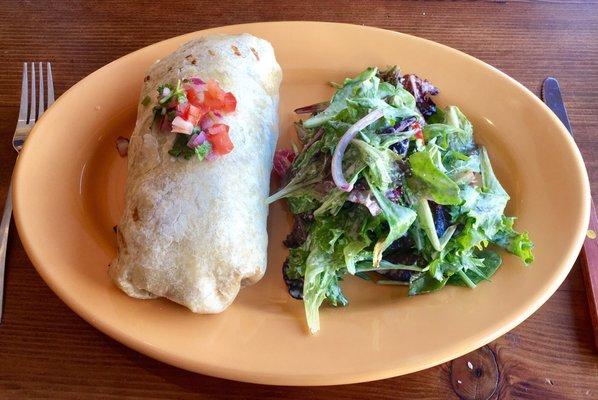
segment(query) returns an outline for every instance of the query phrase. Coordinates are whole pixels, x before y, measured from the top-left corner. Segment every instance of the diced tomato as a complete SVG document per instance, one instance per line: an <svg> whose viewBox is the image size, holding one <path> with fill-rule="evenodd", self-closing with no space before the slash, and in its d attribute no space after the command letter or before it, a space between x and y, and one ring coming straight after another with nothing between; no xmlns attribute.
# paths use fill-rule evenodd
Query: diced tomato
<svg viewBox="0 0 598 400"><path fill-rule="evenodd" d="M237 101L235 97L231 92L227 92L224 96L223 102L222 111L226 112L226 113L235 111L237 103Z"/></svg>
<svg viewBox="0 0 598 400"><path fill-rule="evenodd" d="M221 105L222 104L220 100L213 98L210 94L206 92L205 95L204 101L204 105L211 110L216 110L220 109Z"/></svg>
<svg viewBox="0 0 598 400"><path fill-rule="evenodd" d="M215 154L220 155L224 155L229 153L233 150L234 146L228 134L222 134L220 135L208 136L208 139L212 145L212 148Z"/></svg>
<svg viewBox="0 0 598 400"><path fill-rule="evenodd" d="M237 102L235 97L232 93L223 91L220 87L217 82L213 80L209 80L206 85L206 91L199 91L194 88L190 88L186 91L188 102L193 106L201 108L204 114L209 110L216 111L221 111L226 113L235 111Z"/></svg>
<svg viewBox="0 0 598 400"><path fill-rule="evenodd" d="M225 94L220 98L215 97L211 94L208 92L206 92L205 97L204 104L212 110L215 111L222 111L225 105L224 101L226 94Z"/></svg>
<svg viewBox="0 0 598 400"><path fill-rule="evenodd" d="M207 129L207 134L210 135L214 135L227 134L228 136L229 126L225 124L224 124L214 124L214 125Z"/></svg>
<svg viewBox="0 0 598 400"><path fill-rule="evenodd" d="M207 83L207 94L213 98L213 99L221 101L224 99L225 93L220 87L216 81L209 79Z"/></svg>
<svg viewBox="0 0 598 400"><path fill-rule="evenodd" d="M415 132L414 136L418 139L424 140L423 132L420 124L416 122L411 125L411 129L414 129L415 131Z"/></svg>
<svg viewBox="0 0 598 400"><path fill-rule="evenodd" d="M210 80L207 84L207 89L205 95L205 104L212 110L216 111L231 112L236 109L236 99L233 94L229 92L225 92L221 89L216 81Z"/></svg>
<svg viewBox="0 0 598 400"><path fill-rule="evenodd" d="M177 107L177 114L186 120L188 118L189 112L189 107L190 107L189 103L185 103L183 104L179 104Z"/></svg>
<svg viewBox="0 0 598 400"><path fill-rule="evenodd" d="M225 93L222 99L214 98L208 91L205 95L204 103L210 110L217 111L221 111L226 113L234 111L236 108L236 99L233 94L229 92Z"/></svg>
<svg viewBox="0 0 598 400"><path fill-rule="evenodd" d="M201 106L204 101L204 93L198 93L195 89L191 88L187 89L186 93L188 102L193 105L197 107Z"/></svg>
<svg viewBox="0 0 598 400"><path fill-rule="evenodd" d="M208 130L207 140L211 143L213 152L218 155L223 155L228 153L233 150L234 146L229 136L229 129L228 125L222 124L216 124L211 127Z"/></svg>
<svg viewBox="0 0 598 400"><path fill-rule="evenodd" d="M185 118L194 125L194 126L198 124L202 117L207 111L202 107L197 107L191 104L190 104L186 111L187 116L183 118Z"/></svg>

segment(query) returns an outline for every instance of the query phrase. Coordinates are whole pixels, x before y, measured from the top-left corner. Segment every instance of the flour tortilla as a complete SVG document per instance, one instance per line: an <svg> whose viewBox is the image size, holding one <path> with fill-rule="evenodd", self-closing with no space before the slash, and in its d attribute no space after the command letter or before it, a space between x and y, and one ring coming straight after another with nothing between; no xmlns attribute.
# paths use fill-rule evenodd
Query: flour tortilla
<svg viewBox="0 0 598 400"><path fill-rule="evenodd" d="M177 80L192 77L216 80L224 90L232 92L237 100L237 110L223 117L223 123L229 125L234 148L232 152L214 161L185 160L168 155L176 135L162 132L153 120L152 106L139 105L137 122L130 141L124 215L118 226L118 255L109 268L110 277L129 296L143 299L165 297L185 306L195 313L219 313L229 306L242 286L257 282L265 272L267 260L267 198L273 156L278 135L278 92L282 74L272 48L268 42L247 34L229 36L210 36L192 41L150 67L141 92L140 101L150 95L154 104L158 86L164 83L176 84Z"/></svg>

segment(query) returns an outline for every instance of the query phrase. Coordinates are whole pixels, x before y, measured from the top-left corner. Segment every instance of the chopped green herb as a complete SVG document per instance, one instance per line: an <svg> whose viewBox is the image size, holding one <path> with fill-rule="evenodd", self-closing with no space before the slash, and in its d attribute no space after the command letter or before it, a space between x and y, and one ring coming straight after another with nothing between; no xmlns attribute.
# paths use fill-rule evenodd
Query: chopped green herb
<svg viewBox="0 0 598 400"><path fill-rule="evenodd" d="M189 136L178 133L172 148L169 152L170 155L174 157L182 157L187 160L188 160L196 154L194 149L189 148L187 145L188 139L189 141Z"/></svg>
<svg viewBox="0 0 598 400"><path fill-rule="evenodd" d="M194 150L199 160L201 161L210 153L211 149L212 148L211 143L206 140L206 141L197 147Z"/></svg>
<svg viewBox="0 0 598 400"><path fill-rule="evenodd" d="M147 107L151 102L151 97L148 95L146 95L142 101L141 103L142 105Z"/></svg>
<svg viewBox="0 0 598 400"><path fill-rule="evenodd" d="M206 141L194 149L190 148L187 144L190 138L190 136L183 134L178 133L172 148L169 152L170 155L176 158L181 157L188 160L195 156L201 161L210 153L212 147L210 142Z"/></svg>
<svg viewBox="0 0 598 400"><path fill-rule="evenodd" d="M174 87L172 84L164 84L159 86L157 90L158 94L158 104L154 108L154 120L161 120L166 114L170 120L173 120L176 114L174 107L168 107L174 99L178 104L187 102L186 92L185 92L180 79ZM164 96L164 89L168 89L169 93Z"/></svg>

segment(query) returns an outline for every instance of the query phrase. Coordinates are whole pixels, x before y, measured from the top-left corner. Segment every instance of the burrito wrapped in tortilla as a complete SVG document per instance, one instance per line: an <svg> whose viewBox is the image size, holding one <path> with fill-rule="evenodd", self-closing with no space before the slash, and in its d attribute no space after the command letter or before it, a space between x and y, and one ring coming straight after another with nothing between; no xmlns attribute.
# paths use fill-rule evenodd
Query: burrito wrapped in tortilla
<svg viewBox="0 0 598 400"><path fill-rule="evenodd" d="M129 142L125 209L117 231L118 254L108 270L112 279L128 295L139 298L166 297L198 313L217 313L223 311L235 298L241 286L257 282L265 272L267 260L267 198L273 156L278 135L278 95L281 72L270 43L248 34L230 36L209 36L185 44L172 54L151 66L144 81L135 129Z"/></svg>

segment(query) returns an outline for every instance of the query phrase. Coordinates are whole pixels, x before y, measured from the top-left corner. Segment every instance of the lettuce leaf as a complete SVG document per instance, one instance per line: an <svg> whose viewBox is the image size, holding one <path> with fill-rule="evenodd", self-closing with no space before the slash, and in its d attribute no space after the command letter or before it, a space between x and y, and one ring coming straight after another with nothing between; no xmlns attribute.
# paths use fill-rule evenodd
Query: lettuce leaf
<svg viewBox="0 0 598 400"><path fill-rule="evenodd" d="M418 274L411 280L410 285L409 294L413 295L432 292L441 289L447 284L462 286L473 288L482 281L490 279L501 265L502 261L499 255L492 251L485 250L481 251L471 251L459 254L456 252L450 253L435 259L429 263L426 270Z"/></svg>
<svg viewBox="0 0 598 400"><path fill-rule="evenodd" d="M283 188L268 198L267 203L269 204L275 201L289 196L298 190L322 181L326 174L326 166L329 165L329 158L324 155L320 157L315 157L311 160L298 168L292 167L293 176L288 184Z"/></svg>
<svg viewBox="0 0 598 400"><path fill-rule="evenodd" d="M362 158L368 170L370 187L375 187L384 192L388 190L400 177L399 167L397 161L401 159L396 153L388 149L380 149L370 145L363 141L357 139L352 141L352 145L359 149L362 154Z"/></svg>
<svg viewBox="0 0 598 400"><path fill-rule="evenodd" d="M502 262L501 257L495 252L488 250L482 250L484 251L479 251L473 256L467 257L466 261L461 264L465 267L459 271L461 273L454 274L449 278L448 283L453 285L473 287L485 280L490 280L490 279L498 269Z"/></svg>
<svg viewBox="0 0 598 400"><path fill-rule="evenodd" d="M368 68L353 79L346 79L342 87L337 90L332 99L330 104L326 110L304 121L303 126L306 128L313 128L321 125L327 121L335 117L336 115L347 107L347 99L354 97L359 88L363 93L374 91L374 86L377 87L380 81L379 79L375 77L377 70L376 68Z"/></svg>
<svg viewBox="0 0 598 400"><path fill-rule="evenodd" d="M511 217L502 216L501 222L497 231L491 239L491 242L503 248L509 252L517 256L527 265L533 262L534 258L533 253L532 255L533 244L530 240L527 232L519 233L513 229L515 218Z"/></svg>
<svg viewBox="0 0 598 400"><path fill-rule="evenodd" d="M408 159L412 170L413 176L407 180L409 189L418 197L424 197L432 200L439 204L446 205L457 205L461 203L460 190L457 184L453 181L435 165L428 150L424 150L411 154Z"/></svg>
<svg viewBox="0 0 598 400"><path fill-rule="evenodd" d="M379 239L374 247L373 254L373 264L376 268L379 265L382 258L382 253L396 240L403 236L407 231L416 218L416 212L409 208L397 204L390 201L377 187L372 185L370 176L366 174L366 179L370 185L371 190L379 204L383 215L389 227L389 233L384 237Z"/></svg>
<svg viewBox="0 0 598 400"><path fill-rule="evenodd" d="M287 197L287 203L291 212L296 215L297 214L314 211L316 209L320 206L321 199L322 195L313 189L313 187L304 187L306 188L299 189L293 192L291 196Z"/></svg>
<svg viewBox="0 0 598 400"><path fill-rule="evenodd" d="M436 143L445 150L451 150L466 153L476 148L473 136L473 128L471 123L461 111L455 106L450 106L440 113L436 112L434 120L424 127L423 131L426 142L436 138Z"/></svg>
<svg viewBox="0 0 598 400"><path fill-rule="evenodd" d="M303 299L306 316L309 329L312 334L319 331L319 308L329 292L337 292L338 288L336 270L338 266L334 264L332 255L324 250L318 248L311 251L306 260L305 267L304 286ZM332 289L333 285L337 287Z"/></svg>

